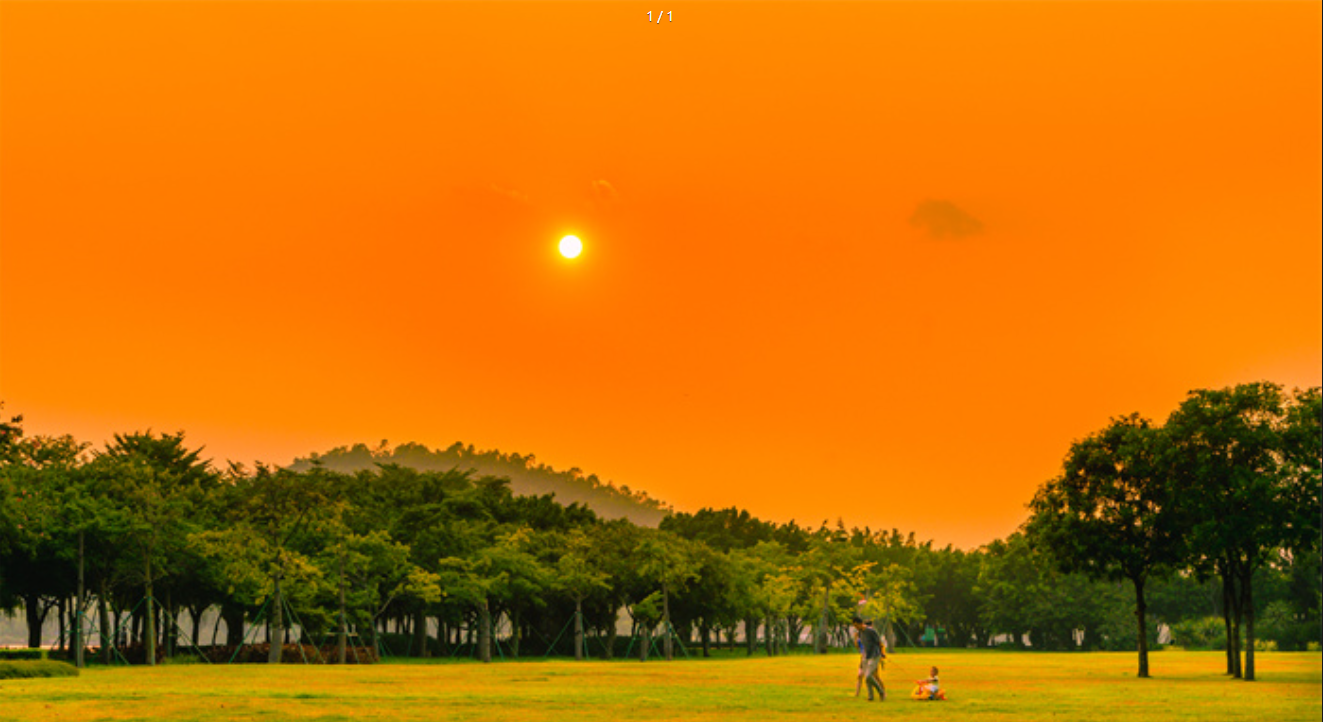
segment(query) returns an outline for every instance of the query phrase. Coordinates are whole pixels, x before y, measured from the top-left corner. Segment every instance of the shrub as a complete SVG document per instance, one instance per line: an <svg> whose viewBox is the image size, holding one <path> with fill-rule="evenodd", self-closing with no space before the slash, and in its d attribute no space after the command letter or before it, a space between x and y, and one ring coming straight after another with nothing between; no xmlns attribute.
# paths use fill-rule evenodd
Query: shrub
<svg viewBox="0 0 1323 722"><path fill-rule="evenodd" d="M1171 627L1172 641L1188 649L1214 649L1221 650L1226 648L1226 638L1224 622L1219 616L1185 620Z"/></svg>
<svg viewBox="0 0 1323 722"><path fill-rule="evenodd" d="M1259 639L1275 641L1278 649L1285 650L1306 651L1309 641L1318 639L1319 627L1317 622L1298 620L1290 604L1282 601L1277 601L1268 605L1261 616L1256 629L1256 648Z"/></svg>
<svg viewBox="0 0 1323 722"><path fill-rule="evenodd" d="M62 662L46 660L22 660L20 661L0 661L0 680L9 679L78 676L80 671L72 665Z"/></svg>
<svg viewBox="0 0 1323 722"><path fill-rule="evenodd" d="M188 654L177 654L170 657L166 657L161 660L161 664L170 665L186 665L203 663L203 659L196 655Z"/></svg>
<svg viewBox="0 0 1323 722"><path fill-rule="evenodd" d="M35 660L46 659L48 654L48 650L39 648L0 648L0 661L9 660Z"/></svg>

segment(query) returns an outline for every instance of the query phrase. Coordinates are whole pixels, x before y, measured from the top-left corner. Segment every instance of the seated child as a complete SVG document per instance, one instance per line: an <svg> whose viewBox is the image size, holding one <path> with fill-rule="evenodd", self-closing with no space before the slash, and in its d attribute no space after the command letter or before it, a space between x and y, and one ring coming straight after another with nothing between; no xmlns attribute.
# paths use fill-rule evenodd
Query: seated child
<svg viewBox="0 0 1323 722"><path fill-rule="evenodd" d="M945 700L945 695L940 689L940 685L938 677L938 668L934 666L931 669L931 676L926 679L916 681L917 686L912 694L912 698L916 700Z"/></svg>

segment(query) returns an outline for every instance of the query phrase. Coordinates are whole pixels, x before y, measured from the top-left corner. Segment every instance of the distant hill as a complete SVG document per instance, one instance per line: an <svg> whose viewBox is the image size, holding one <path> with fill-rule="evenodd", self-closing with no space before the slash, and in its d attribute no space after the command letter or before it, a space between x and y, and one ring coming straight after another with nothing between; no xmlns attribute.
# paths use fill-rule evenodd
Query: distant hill
<svg viewBox="0 0 1323 722"><path fill-rule="evenodd" d="M471 470L475 477L486 476L510 478L512 492L518 495L538 495L553 493L560 504L582 503L604 519L626 518L638 525L656 527L671 510L668 504L650 497L644 490L636 491L601 480L594 474L586 475L576 467L562 472L537 462L534 455L506 454L496 450L486 451L456 443L443 450L432 450L419 443L406 443L392 448L384 441L373 449L362 443L349 447L338 447L324 453L296 459L290 468L296 471L306 471L317 462L329 470L346 473L375 469L378 464L396 464L421 471Z"/></svg>

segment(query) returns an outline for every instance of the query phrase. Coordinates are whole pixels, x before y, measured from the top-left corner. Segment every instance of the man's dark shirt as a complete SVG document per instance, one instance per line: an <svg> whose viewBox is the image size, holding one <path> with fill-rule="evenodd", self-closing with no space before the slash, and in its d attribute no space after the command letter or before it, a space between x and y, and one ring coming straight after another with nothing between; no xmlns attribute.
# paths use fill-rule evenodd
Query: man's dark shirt
<svg viewBox="0 0 1323 722"><path fill-rule="evenodd" d="M880 634L874 629L870 627L865 627L862 632L861 637L863 644L863 656L867 659L880 658L882 651Z"/></svg>

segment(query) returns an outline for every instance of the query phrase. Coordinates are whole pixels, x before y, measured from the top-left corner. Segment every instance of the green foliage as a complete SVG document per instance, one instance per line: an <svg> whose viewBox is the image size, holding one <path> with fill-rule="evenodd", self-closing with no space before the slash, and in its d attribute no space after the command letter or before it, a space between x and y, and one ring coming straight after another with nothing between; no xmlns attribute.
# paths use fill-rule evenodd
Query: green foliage
<svg viewBox="0 0 1323 722"><path fill-rule="evenodd" d="M196 655L190 654L176 654L162 659L160 664L169 665L188 665L203 664L206 660Z"/></svg>
<svg viewBox="0 0 1323 722"><path fill-rule="evenodd" d="M1121 583L1099 585L1099 594L1105 595L1101 608L1102 615L1097 629L1098 647L1110 651L1122 651L1133 652L1139 649L1137 624L1135 615L1133 593ZM1146 627L1147 640L1146 649L1150 651L1158 649L1159 625L1155 623L1148 623Z"/></svg>
<svg viewBox="0 0 1323 722"><path fill-rule="evenodd" d="M1171 627L1172 643L1190 650L1222 650L1226 648L1225 621L1219 617L1209 616L1200 618L1185 620Z"/></svg>
<svg viewBox="0 0 1323 722"><path fill-rule="evenodd" d="M48 658L48 650L41 648L0 648L0 660L39 660Z"/></svg>
<svg viewBox="0 0 1323 722"><path fill-rule="evenodd" d="M1296 443L1301 453L1286 455L1282 430L1290 418L1312 419L1312 415L1298 410L1286 411L1286 398L1277 384L1255 383L1215 391L1205 390L1193 391L1166 423L1172 440L1172 475L1186 492L1181 498L1187 518L1191 519L1190 540L1208 565L1220 558L1239 560L1249 571L1268 561L1270 554L1280 547L1316 544L1318 518L1317 461L1311 461L1307 445ZM1283 462L1300 457L1294 464Z"/></svg>
<svg viewBox="0 0 1323 722"><path fill-rule="evenodd" d="M1099 590L1102 585L1081 574L1063 574L1048 556L1032 548L1023 534L1014 533L1004 541L997 541L987 546L976 590L983 601L981 612L986 626L994 633L1011 635L1016 644L1027 634L1034 649L1075 649L1075 630L1082 630L1086 649L1095 643L1108 600Z"/></svg>
<svg viewBox="0 0 1323 722"><path fill-rule="evenodd" d="M22 421L22 415L11 417L5 421L4 415L0 415L0 464L12 463L14 450L17 443L23 436ZM0 412L5 404L0 400Z"/></svg>
<svg viewBox="0 0 1323 722"><path fill-rule="evenodd" d="M774 541L776 525L755 518L746 510L732 508L718 510L704 508L695 513L672 513L662 520L660 528L674 533L685 538L700 542L711 548L725 552L735 549L748 549L759 543Z"/></svg>
<svg viewBox="0 0 1323 722"><path fill-rule="evenodd" d="M580 602L595 593L608 591L610 575L601 569L598 565L587 533L581 529L574 529L564 541L555 561L555 570L549 580L552 588L572 599Z"/></svg>
<svg viewBox="0 0 1323 722"><path fill-rule="evenodd" d="M71 664L63 662L48 660L26 661L14 661L0 660L0 680L9 679L66 677L79 676L79 670Z"/></svg>
<svg viewBox="0 0 1323 722"><path fill-rule="evenodd" d="M1163 439L1147 420L1135 415L1115 420L1106 429L1072 445L1061 476L1040 488L1030 505L1033 514L1027 526L1029 541L1044 548L1065 572L1083 572L1095 578L1127 579L1142 584L1155 570L1180 562L1182 522L1173 510L1177 492L1158 460L1164 452Z"/></svg>
<svg viewBox="0 0 1323 722"><path fill-rule="evenodd" d="M864 577L865 605L855 607L867 616L890 623L903 624L921 622L926 618L923 609L924 600L913 581L914 571L898 564L892 564L883 569L869 570ZM842 618L849 619L849 614L842 610Z"/></svg>
<svg viewBox="0 0 1323 722"><path fill-rule="evenodd" d="M1318 641L1320 632L1318 623L1306 616L1297 614L1289 600L1278 600L1267 605L1259 619L1256 634L1259 640L1270 640L1275 644L1277 649L1299 651L1305 651L1311 641Z"/></svg>
<svg viewBox="0 0 1323 722"><path fill-rule="evenodd" d="M661 622L663 617L663 597L660 591L652 593L631 605L630 610L631 615L642 624L652 626Z"/></svg>

